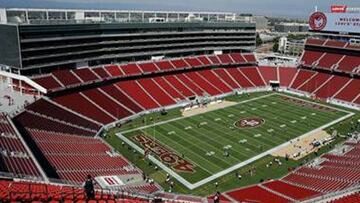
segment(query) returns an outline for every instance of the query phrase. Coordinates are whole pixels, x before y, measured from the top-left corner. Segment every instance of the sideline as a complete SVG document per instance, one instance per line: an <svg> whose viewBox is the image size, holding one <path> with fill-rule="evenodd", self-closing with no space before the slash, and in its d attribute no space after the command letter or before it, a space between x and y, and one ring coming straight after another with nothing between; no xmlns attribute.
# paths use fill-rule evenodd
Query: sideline
<svg viewBox="0 0 360 203"><path fill-rule="evenodd" d="M192 117L192 116L185 117L181 116L182 117L175 118L168 120L163 121L156 123L144 126L133 129L126 130L124 131L119 132L123 134L124 134L135 131L141 130L152 127L168 123L174 121L180 120ZM197 114L193 116L196 116L208 113L214 111L223 109L234 106L249 102L261 99L272 96L278 94L276 93L270 93L272 94L268 94L257 97L247 100L242 101L231 105L226 106L226 107L215 109Z"/></svg>
<svg viewBox="0 0 360 203"><path fill-rule="evenodd" d="M310 103L320 105L329 108L348 113L348 114L317 128L310 131L304 134L284 143L257 155L245 161L239 163L230 167L210 176L199 181L195 183L191 183L178 174L151 155L150 154L149 159L157 165L167 173L171 175L181 183L191 190L195 189L216 179L236 170L251 163L260 159L274 152L296 140L306 137L313 133L317 131L322 130L355 115L355 113L333 107L302 99L279 93L274 93L266 95L260 96L255 98L243 101L233 105L233 106L264 98L275 95L280 95L304 101ZM144 129L150 127L155 126L174 121L184 119L189 117L181 117L179 118L172 119L154 124L141 127L117 133L116 132L116 136L128 144L140 153L144 155L144 150L140 147L124 136L123 133L133 132L134 131Z"/></svg>

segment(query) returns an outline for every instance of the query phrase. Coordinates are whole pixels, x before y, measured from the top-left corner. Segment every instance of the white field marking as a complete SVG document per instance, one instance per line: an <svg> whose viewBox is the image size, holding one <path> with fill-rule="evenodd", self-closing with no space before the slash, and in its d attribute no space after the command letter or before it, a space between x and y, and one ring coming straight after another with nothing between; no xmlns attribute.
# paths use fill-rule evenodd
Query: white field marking
<svg viewBox="0 0 360 203"><path fill-rule="evenodd" d="M175 134L177 133L175 131L171 131L166 134L170 135Z"/></svg>
<svg viewBox="0 0 360 203"><path fill-rule="evenodd" d="M209 137L207 138L211 140L209 141L211 141L218 144L223 144L221 143L219 141L218 142L216 138ZM224 126L219 124L215 122L215 123L212 124L221 126L219 128L220 130L225 128L224 127ZM198 132L197 130L196 128L195 131L197 131L196 133L197 133L203 136L207 137L206 134L205 134L202 132ZM248 155L240 150L240 151L235 150L236 152L240 154L246 155ZM204 141L196 137L192 138L200 141L198 142L202 142ZM230 134L227 134L225 131L225 135L228 135ZM187 122L191 122L189 121L184 121ZM214 125L213 127L215 127Z"/></svg>
<svg viewBox="0 0 360 203"><path fill-rule="evenodd" d="M211 156L215 155L215 152L211 151L209 152L208 153L207 151L206 156Z"/></svg>
<svg viewBox="0 0 360 203"><path fill-rule="evenodd" d="M221 121L223 119L219 118L215 118L214 121Z"/></svg>
<svg viewBox="0 0 360 203"><path fill-rule="evenodd" d="M175 172L160 161L150 155L149 158L152 161L165 171L175 178L189 189L192 190L225 175L253 162L262 158L274 152L296 140L307 136L317 131L322 130L326 128L342 121L356 114L355 113L320 104L316 103L316 104L344 112L347 112L348 114L344 116L308 132L291 140L271 149L257 155L251 158L230 167L208 177L195 183L191 183ZM144 150L125 137L120 133L116 133L117 136L142 154L144 154ZM130 130L123 132L129 132L149 127L150 126L146 126L136 129ZM161 124L169 122L176 120L185 119L181 117L161 123ZM241 102L244 103L255 100L260 98L261 97L256 98L245 101ZM250 151L249 147L244 149L247 151ZM264 95L261 98L263 98L270 95ZM308 102L310 101L302 100ZM313 101L309 103L314 103ZM294 97L292 98L299 99ZM279 93L272 93L277 94ZM287 96L290 97L292 96ZM149 125L152 126L154 125Z"/></svg>
<svg viewBox="0 0 360 203"><path fill-rule="evenodd" d="M253 111L257 110L257 108L253 108L250 110L254 110Z"/></svg>
<svg viewBox="0 0 360 203"><path fill-rule="evenodd" d="M229 118L234 117L234 114L229 114L228 116Z"/></svg>
<svg viewBox="0 0 360 203"><path fill-rule="evenodd" d="M280 128L282 128L286 127L286 124L282 124L281 126L280 124Z"/></svg>
<svg viewBox="0 0 360 203"><path fill-rule="evenodd" d="M267 132L273 132L275 130L273 129L268 129Z"/></svg>
<svg viewBox="0 0 360 203"><path fill-rule="evenodd" d="M241 111L240 114L242 114L246 113L246 111Z"/></svg>
<svg viewBox="0 0 360 203"><path fill-rule="evenodd" d="M269 106L265 104L263 105L261 106L263 107L267 107Z"/></svg>
<svg viewBox="0 0 360 203"><path fill-rule="evenodd" d="M193 117L191 116L189 117L180 117L171 119L164 121L159 122L133 129L126 130L121 132L122 134L126 134L127 133L144 129L151 127L152 127L164 124L175 121L185 119ZM277 95L277 93L270 93L272 94L268 94L257 97L247 100L242 101L222 108L216 109L209 111L197 114L196 116L200 116L201 118L201 114L205 114L210 112L227 108L238 105L246 103L253 101L259 100L265 98L275 95ZM245 113L246 111L242 112Z"/></svg>
<svg viewBox="0 0 360 203"><path fill-rule="evenodd" d="M210 174L214 173L212 172L210 172L207 168L200 165L198 165L190 159L187 159L187 161L188 161L194 165L195 166L197 166ZM172 147L163 143L163 142L158 139L156 140L161 146L165 146L166 147L173 152L177 153L178 151L176 150ZM200 157L200 159L207 161L206 157L201 156L192 151L190 151L188 152L196 156ZM217 165L211 162L207 162L210 164L214 166L218 167ZM145 132L141 130L141 132L145 134ZM134 143L135 145L137 144L135 143Z"/></svg>
<svg viewBox="0 0 360 203"><path fill-rule="evenodd" d="M312 116L315 116L317 114L315 113L311 113Z"/></svg>
<svg viewBox="0 0 360 203"><path fill-rule="evenodd" d="M297 120L291 120L293 121L289 121L294 124L295 123L297 123Z"/></svg>
<svg viewBox="0 0 360 203"><path fill-rule="evenodd" d="M201 122L200 125L201 126L209 124L206 122Z"/></svg>
<svg viewBox="0 0 360 203"><path fill-rule="evenodd" d="M188 130L192 129L192 127L190 126L188 126L183 129Z"/></svg>
<svg viewBox="0 0 360 203"><path fill-rule="evenodd" d="M271 102L271 104L275 105L276 104L278 103L276 102Z"/></svg>
<svg viewBox="0 0 360 203"><path fill-rule="evenodd" d="M153 155L148 155L148 159L152 161L152 162L156 164L166 172L176 179L180 182L187 187L191 187L192 184L185 179L183 177L176 173L170 168L164 164L160 161L156 159ZM120 133L116 133L116 136L132 147L133 149L137 150L140 154L144 155L145 153L145 152L142 148L138 146L129 139L124 136ZM202 166L195 165L203 169L209 173L210 174L212 173L205 168L200 167Z"/></svg>
<svg viewBox="0 0 360 203"><path fill-rule="evenodd" d="M261 137L263 135L259 134L257 134L253 136L255 137L258 138L256 137Z"/></svg>
<svg viewBox="0 0 360 203"><path fill-rule="evenodd" d="M341 109L331 106L326 105L324 104L318 103L311 101L310 101L296 97L295 97L289 95L285 95L278 93L274 93L274 94L287 97L295 99L309 103L325 107L333 109L339 111L350 114L352 114L352 112L345 110Z"/></svg>
<svg viewBox="0 0 360 203"><path fill-rule="evenodd" d="M324 125L316 129L310 131L302 135L282 144L269 150L255 156L247 160L237 164L224 170L219 172L196 183L192 184L192 188L194 189L220 177L240 168L268 155L285 146L298 139L301 139L319 130L321 130L344 120L356 114L351 112L350 113L344 116Z"/></svg>
<svg viewBox="0 0 360 203"><path fill-rule="evenodd" d="M304 117L302 117L300 118L304 120L308 118L306 116L302 116Z"/></svg>
<svg viewBox="0 0 360 203"><path fill-rule="evenodd" d="M224 149L229 149L233 147L231 145L227 145L222 148Z"/></svg>
<svg viewBox="0 0 360 203"><path fill-rule="evenodd" d="M239 142L240 144L247 143L247 139L241 139L243 140L239 140Z"/></svg>

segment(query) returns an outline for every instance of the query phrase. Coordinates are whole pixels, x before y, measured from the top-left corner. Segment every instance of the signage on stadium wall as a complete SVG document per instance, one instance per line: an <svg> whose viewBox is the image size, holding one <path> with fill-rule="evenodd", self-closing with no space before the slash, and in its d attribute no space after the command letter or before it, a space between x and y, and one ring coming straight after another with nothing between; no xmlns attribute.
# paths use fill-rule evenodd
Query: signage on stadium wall
<svg viewBox="0 0 360 203"><path fill-rule="evenodd" d="M346 13L347 11L347 6L345 5L331 5L331 13Z"/></svg>
<svg viewBox="0 0 360 203"><path fill-rule="evenodd" d="M346 33L352 32L353 33L360 33L360 14L356 13L333 13L313 12L309 19L309 29L315 31L328 31Z"/></svg>

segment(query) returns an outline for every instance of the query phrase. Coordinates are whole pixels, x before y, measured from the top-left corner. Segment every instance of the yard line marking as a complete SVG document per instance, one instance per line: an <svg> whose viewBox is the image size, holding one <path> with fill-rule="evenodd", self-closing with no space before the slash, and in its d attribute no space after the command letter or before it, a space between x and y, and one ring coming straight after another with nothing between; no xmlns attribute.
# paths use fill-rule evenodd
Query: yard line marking
<svg viewBox="0 0 360 203"><path fill-rule="evenodd" d="M194 117L192 116L188 117L181 117L175 118L168 120L159 122L133 129L132 129L127 130L120 132L124 134L135 131L140 130L151 127L160 125L171 122L184 119ZM278 94L276 93L271 93L269 94L268 94L257 97L239 102L236 103L232 105L227 106L227 107L216 109L209 111L205 112L195 115L196 116L204 114L218 110L225 109L231 107L237 106L241 104L247 103L249 102L258 100L276 95ZM245 110L244 113L246 112Z"/></svg>
<svg viewBox="0 0 360 203"><path fill-rule="evenodd" d="M209 152L208 153L207 151L206 156L212 156L216 154L215 152L211 151Z"/></svg>
<svg viewBox="0 0 360 203"><path fill-rule="evenodd" d="M243 140L239 140L239 142L240 144L247 143L247 139L241 139Z"/></svg>
<svg viewBox="0 0 360 203"><path fill-rule="evenodd" d="M189 186L192 184L175 172L170 168L163 163L157 159L152 155L148 155L148 159L150 160L161 168L166 172L176 179L184 185L188 187ZM116 133L116 136L132 147L134 149L144 156L145 152L141 147L140 147L124 136L120 133ZM210 174L214 174L206 169L207 168L202 168L201 166L195 165L201 168L205 171L209 173Z"/></svg>
<svg viewBox="0 0 360 203"><path fill-rule="evenodd" d="M295 123L297 123L297 120L291 120L293 121L289 121L294 124Z"/></svg>
<svg viewBox="0 0 360 203"><path fill-rule="evenodd" d="M183 129L188 130L192 129L192 127L190 126L188 126Z"/></svg>
<svg viewBox="0 0 360 203"><path fill-rule="evenodd" d="M206 159L198 154L192 151L188 151L187 149L187 152L199 158L204 161L204 162L213 166L216 168L220 168L219 167L211 162L210 162ZM187 159L187 161L191 162L193 165L203 169L205 171L209 173L209 174L213 174L214 173L208 170L208 169L203 167L203 166L196 163L191 159ZM165 146L171 150L173 152L175 152L180 153L172 147L163 143L163 142L158 139L156 141L160 143L161 145ZM172 143L173 141L175 145L181 145L177 143L170 139L169 139ZM145 131L141 130L141 132L146 133ZM182 139L181 137L178 139ZM203 150L201 149L201 151L205 151Z"/></svg>
<svg viewBox="0 0 360 203"><path fill-rule="evenodd" d="M222 145L222 143L217 140L215 136L214 139L212 136L208 136L202 132L198 132L198 129L195 128L194 131L196 131L199 136L205 137L211 141L220 145ZM247 154L241 151L234 150L234 151L243 156L248 156ZM192 139L198 140L200 143L203 142L202 140L196 137L191 136L193 137ZM223 133L225 134L229 137L231 137L231 135L227 133ZM216 147L212 146L209 147L216 149ZM214 122L215 125L219 125L218 123ZM230 140L228 138L224 138L228 141ZM219 127L220 129L224 127ZM189 122L191 121L187 121L185 122ZM219 151L218 148L217 150ZM174 127L176 127L175 125ZM206 144L207 146L207 143Z"/></svg>
<svg viewBox="0 0 360 203"><path fill-rule="evenodd" d="M286 127L286 124L283 124L279 126L282 128Z"/></svg>
<svg viewBox="0 0 360 203"><path fill-rule="evenodd" d="M325 129L326 128L352 116L356 114L351 112L350 113L333 121L313 130L310 131L302 135L271 149L266 151L251 158L235 165L218 173L206 178L191 185L189 189L193 189L203 185L209 182L229 173L240 168L253 162L269 154L270 154L284 146L296 140L296 139L300 139L309 135L319 130Z"/></svg>
<svg viewBox="0 0 360 203"><path fill-rule="evenodd" d="M233 147L231 145L227 145L222 148L224 149L229 149Z"/></svg>
<svg viewBox="0 0 360 203"><path fill-rule="evenodd" d="M252 135L245 135L251 139L253 143L254 142L255 142L259 144L263 144L263 141L259 141L259 140L252 137L250 136ZM219 125L219 123L215 123L213 124L219 126L219 129L222 129L222 127L223 126ZM232 135L227 133L225 133L228 137L232 137ZM226 113L220 112L218 113L220 114L224 114ZM272 145L268 145L266 146L272 147ZM278 144L276 143L272 143L276 145Z"/></svg>
<svg viewBox="0 0 360 203"><path fill-rule="evenodd" d="M259 134L255 134L254 137L257 137L255 138L260 137L263 135Z"/></svg>
<svg viewBox="0 0 360 203"><path fill-rule="evenodd" d="M318 103L311 101L307 100L292 96L286 94L284 95L280 93L273 93L277 95L284 96L295 99L309 103L325 107L333 109L339 111L344 112L350 114L354 113L343 109L341 109L337 108L332 106L319 103Z"/></svg>
<svg viewBox="0 0 360 203"><path fill-rule="evenodd" d="M249 136L249 140L251 138L253 142L255 142L259 144L263 144L263 142L253 138ZM217 126L219 126L220 131L223 127L224 128L223 126L216 122L212 123ZM226 136L229 137L234 137L232 135L225 132L224 134L228 135ZM208 138L210 139L216 142L216 140L211 139L213 138ZM270 145L267 146L272 147ZM241 152L238 153L243 154ZM227 139L226 137L225 139Z"/></svg>
<svg viewBox="0 0 360 203"><path fill-rule="evenodd" d="M153 157L150 156L151 160L164 170L175 178L184 185L190 189L194 189L198 187L225 175L246 165L264 157L265 156L272 153L273 152L297 139L299 139L306 136L319 130L324 129L339 122L348 118L354 115L355 113L350 112L342 110L338 110L343 112L347 112L348 114L335 120L324 125L318 128L312 130L306 133L291 140L266 151L251 158L245 161L241 162L226 169L201 180L193 184L184 179L184 178ZM124 137L126 140L127 138L121 135L121 133L117 133L116 135L120 138L120 136ZM247 148L246 148L247 151L251 149ZM308 103L309 101L304 100ZM140 150L145 151L140 148ZM264 95L267 96L269 95ZM333 107L328 107L331 108ZM181 119L176 119L179 120Z"/></svg>

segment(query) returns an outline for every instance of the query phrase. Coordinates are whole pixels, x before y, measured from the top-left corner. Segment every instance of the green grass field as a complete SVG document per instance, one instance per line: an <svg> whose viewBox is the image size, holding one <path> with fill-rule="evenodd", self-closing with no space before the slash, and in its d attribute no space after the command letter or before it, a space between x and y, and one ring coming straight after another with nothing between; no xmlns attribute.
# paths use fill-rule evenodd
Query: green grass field
<svg viewBox="0 0 360 203"><path fill-rule="evenodd" d="M286 160L283 158L279 158L283 164L281 165L274 164L269 168L265 166L276 157L266 156L258 160L214 180L195 189L190 190L175 179L175 187L172 191L176 193L190 194L204 196L210 195L217 191L224 192L236 188L250 185L258 183L263 180L280 178L287 174L289 168L293 168L304 164L329 151L346 140L346 135L349 133L355 131L353 123L356 123L360 118L359 112L350 110L336 106L338 108L349 111L354 112L355 115L345 120L324 129L330 133L334 130L339 132L334 141L319 149L316 153L312 153L301 159L296 161L292 160ZM125 124L120 128L113 128L106 132L106 136L105 140L110 144L131 162L141 169L148 176L152 178L166 190L170 187L166 180L166 172L161 169L155 169L154 164L139 153L133 151L133 148L126 144L122 144L123 141L116 136L116 133L137 128L148 125L152 119L155 123L181 117L180 108L169 110L167 115L162 115L156 112L135 119L130 122ZM261 96L271 94L267 92L259 92L256 93L236 95L227 97L226 100L231 101L240 102ZM256 172L251 175L248 170L252 168L257 168ZM242 179L238 180L234 174L242 174ZM214 185L215 181L219 183L219 187L215 189ZM324 104L328 106L335 106L328 104Z"/></svg>
<svg viewBox="0 0 360 203"><path fill-rule="evenodd" d="M170 165L174 171L191 183L195 183L201 180L264 152L288 141L327 124L348 114L346 112L323 108L319 110L318 106L313 106L307 102L300 102L297 104L292 101L285 100L286 96L277 94L266 94L249 98L257 98L251 101L242 103L229 107L185 118L179 118L173 121L167 121L162 124L157 124L141 129L142 130L129 128L122 134L143 148L133 137L143 135L151 139L150 145L156 141L158 144L182 158L188 162L194 167L192 172L177 169ZM234 123L245 118L258 118L263 119L264 123L256 127L242 128L235 127ZM229 152L229 156L224 156L225 151ZM160 156L156 157L161 160Z"/></svg>

